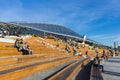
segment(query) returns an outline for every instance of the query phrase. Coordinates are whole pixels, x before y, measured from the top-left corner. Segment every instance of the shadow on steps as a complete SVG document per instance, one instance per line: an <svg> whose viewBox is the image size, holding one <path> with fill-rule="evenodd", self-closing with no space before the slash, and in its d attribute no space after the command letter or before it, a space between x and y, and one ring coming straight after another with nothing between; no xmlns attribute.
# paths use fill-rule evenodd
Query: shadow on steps
<svg viewBox="0 0 120 80"><path fill-rule="evenodd" d="M83 67L76 77L75 80L89 80L90 78L91 66L93 62L89 62L87 65L83 66Z"/></svg>

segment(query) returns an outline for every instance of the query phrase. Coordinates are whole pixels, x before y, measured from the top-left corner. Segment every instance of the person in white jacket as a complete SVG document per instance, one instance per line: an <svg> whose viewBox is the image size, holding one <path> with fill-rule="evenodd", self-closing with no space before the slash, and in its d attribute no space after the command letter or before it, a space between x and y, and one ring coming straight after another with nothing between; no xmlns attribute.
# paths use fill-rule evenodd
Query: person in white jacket
<svg viewBox="0 0 120 80"><path fill-rule="evenodd" d="M102 68L102 73L104 70L104 65L103 67L104 61L104 57L102 55L99 61L99 65L98 65L101 70Z"/></svg>

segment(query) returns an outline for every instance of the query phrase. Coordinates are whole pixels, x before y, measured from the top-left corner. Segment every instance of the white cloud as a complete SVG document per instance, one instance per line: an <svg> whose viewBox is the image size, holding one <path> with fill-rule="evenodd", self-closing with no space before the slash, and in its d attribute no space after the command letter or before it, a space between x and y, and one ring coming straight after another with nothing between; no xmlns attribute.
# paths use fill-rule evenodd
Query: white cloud
<svg viewBox="0 0 120 80"><path fill-rule="evenodd" d="M119 41L120 43L120 34L107 34L103 35L95 35L90 37L90 38L99 42L100 40L100 42L108 45L112 45L113 43L114 42Z"/></svg>
<svg viewBox="0 0 120 80"><path fill-rule="evenodd" d="M111 39L115 41L118 40L120 40L120 35L118 34L114 35L116 34L112 35L114 34L110 35L112 34L106 34L104 35L95 35L90 37L92 38L101 39L102 40L107 39Z"/></svg>

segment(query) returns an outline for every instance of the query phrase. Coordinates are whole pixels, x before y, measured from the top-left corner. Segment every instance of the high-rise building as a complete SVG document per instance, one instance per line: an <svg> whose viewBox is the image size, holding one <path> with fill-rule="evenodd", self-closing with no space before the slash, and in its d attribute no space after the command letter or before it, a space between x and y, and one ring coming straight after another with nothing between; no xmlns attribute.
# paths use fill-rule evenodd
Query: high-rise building
<svg viewBox="0 0 120 80"><path fill-rule="evenodd" d="M115 41L114 44L114 49L117 48L116 43Z"/></svg>

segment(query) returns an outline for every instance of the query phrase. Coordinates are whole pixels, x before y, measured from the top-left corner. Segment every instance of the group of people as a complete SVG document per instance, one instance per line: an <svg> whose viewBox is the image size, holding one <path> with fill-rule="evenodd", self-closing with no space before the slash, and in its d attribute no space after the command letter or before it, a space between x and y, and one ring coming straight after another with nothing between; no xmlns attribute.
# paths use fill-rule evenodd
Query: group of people
<svg viewBox="0 0 120 80"><path fill-rule="evenodd" d="M103 67L104 61L108 61L109 58L115 56L115 52L110 50L108 51L103 50L101 57L99 55L98 57L98 53L100 52L96 51L97 54L95 58L94 59L94 66L99 67L103 72L104 70L104 65Z"/></svg>
<svg viewBox="0 0 120 80"><path fill-rule="evenodd" d="M82 53L81 49L77 50L75 46L72 47L73 53L73 55L75 55L79 57L87 58L88 56L88 50L85 51L85 54ZM67 45L66 44L65 50L68 52L66 53L71 53L70 47Z"/></svg>
<svg viewBox="0 0 120 80"><path fill-rule="evenodd" d="M33 53L33 49L32 51L28 43L27 42L23 42L23 41L22 37L21 39L16 39L15 44L14 42L14 47L17 48L17 49L20 53L21 51L23 55L32 55Z"/></svg>
<svg viewBox="0 0 120 80"><path fill-rule="evenodd" d="M98 55L98 51L96 57L94 59L94 66L99 68L103 71L102 72L104 71L104 66L103 65L105 60L108 60L109 56L108 58L108 51L106 54L105 50L103 50L102 55L100 58Z"/></svg>
<svg viewBox="0 0 120 80"><path fill-rule="evenodd" d="M77 55L78 54L75 46L73 46L73 55ZM71 53L71 51L68 45L66 45L65 50L69 53Z"/></svg>
<svg viewBox="0 0 120 80"><path fill-rule="evenodd" d="M104 63L104 57L103 56L99 57L98 56L94 58L94 66L100 68L102 71L103 73L104 69L103 65Z"/></svg>

